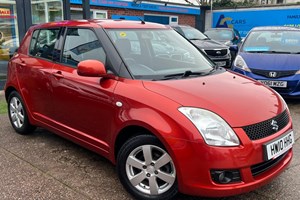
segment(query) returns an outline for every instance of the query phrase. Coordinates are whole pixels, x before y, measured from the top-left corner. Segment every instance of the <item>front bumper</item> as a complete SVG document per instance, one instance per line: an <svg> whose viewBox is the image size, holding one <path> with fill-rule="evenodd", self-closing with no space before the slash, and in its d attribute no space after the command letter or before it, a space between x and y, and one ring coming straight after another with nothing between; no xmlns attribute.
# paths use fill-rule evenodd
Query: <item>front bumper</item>
<svg viewBox="0 0 300 200"><path fill-rule="evenodd" d="M291 98L300 98L300 74L295 74L295 75L278 78L275 78L273 79L258 75L251 72L245 71L240 69L240 68L235 67L234 66L232 70L239 73L254 79L257 80L265 80L282 81L286 81L287 83L287 87L285 88L278 88L272 87L272 89L273 89L278 92L278 93L284 97Z"/></svg>
<svg viewBox="0 0 300 200"><path fill-rule="evenodd" d="M217 65L221 67L230 68L231 66L231 56L217 57L208 55L210 59L214 61ZM218 65L218 63L225 63L225 65Z"/></svg>
<svg viewBox="0 0 300 200"><path fill-rule="evenodd" d="M217 147L209 146L203 142L199 141L195 142L181 140L181 141L170 139L169 144L173 142L172 151L175 157L176 168L178 176L178 181L179 191L186 194L198 196L213 197L223 197L236 195L254 190L270 182L282 172L288 166L291 161L293 153L291 149L278 160L274 165L262 172L257 174L253 171L253 167L265 162L264 157L263 144L264 144L276 138L292 129L292 125L290 121L287 126L275 134L265 138L253 141L250 140L242 128L235 128L234 130L239 137L241 142L241 145L237 147ZM222 184L212 181L211 170L220 170L238 170L240 173L241 181L232 183Z"/></svg>

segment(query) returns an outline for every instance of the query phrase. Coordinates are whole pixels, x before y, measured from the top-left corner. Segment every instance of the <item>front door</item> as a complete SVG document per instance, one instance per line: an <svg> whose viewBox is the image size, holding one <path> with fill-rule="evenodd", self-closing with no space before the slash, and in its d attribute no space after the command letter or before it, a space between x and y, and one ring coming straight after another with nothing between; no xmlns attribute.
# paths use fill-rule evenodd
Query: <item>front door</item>
<svg viewBox="0 0 300 200"><path fill-rule="evenodd" d="M108 151L108 143L111 123L115 112L115 107L113 103L113 93L117 83L116 80L93 77L85 77L77 75L77 65L80 61L89 59L98 60L106 64L106 55L101 44L92 29L76 28L69 28L67 31L64 44L61 63L54 65L52 81L54 113L53 118L57 123L61 130L68 134L67 136L93 145L103 151Z"/></svg>

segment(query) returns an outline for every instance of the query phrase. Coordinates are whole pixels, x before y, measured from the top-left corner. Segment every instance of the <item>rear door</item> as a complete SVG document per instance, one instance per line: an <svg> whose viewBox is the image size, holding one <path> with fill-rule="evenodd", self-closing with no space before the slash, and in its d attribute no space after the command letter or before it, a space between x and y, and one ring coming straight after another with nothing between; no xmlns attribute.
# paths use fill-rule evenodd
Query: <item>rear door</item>
<svg viewBox="0 0 300 200"><path fill-rule="evenodd" d="M53 109L51 99L53 94L52 89L50 82L51 74L53 65L53 53L56 44L57 46L58 37L60 30L59 28L53 28L49 29L39 29L34 31L32 35L29 48L29 52L24 53L20 53L14 60L18 74L18 79L22 95L27 105L29 105L30 110L34 117L40 121L47 122L49 117Z"/></svg>

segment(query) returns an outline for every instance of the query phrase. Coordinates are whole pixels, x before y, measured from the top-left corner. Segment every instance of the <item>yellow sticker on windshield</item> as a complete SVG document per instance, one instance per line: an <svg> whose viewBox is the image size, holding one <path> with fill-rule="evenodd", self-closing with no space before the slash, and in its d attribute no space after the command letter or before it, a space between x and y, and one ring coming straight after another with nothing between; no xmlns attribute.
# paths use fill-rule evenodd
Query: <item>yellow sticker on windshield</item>
<svg viewBox="0 0 300 200"><path fill-rule="evenodd" d="M122 37L126 37L128 35L124 32L120 32L119 36L120 35Z"/></svg>

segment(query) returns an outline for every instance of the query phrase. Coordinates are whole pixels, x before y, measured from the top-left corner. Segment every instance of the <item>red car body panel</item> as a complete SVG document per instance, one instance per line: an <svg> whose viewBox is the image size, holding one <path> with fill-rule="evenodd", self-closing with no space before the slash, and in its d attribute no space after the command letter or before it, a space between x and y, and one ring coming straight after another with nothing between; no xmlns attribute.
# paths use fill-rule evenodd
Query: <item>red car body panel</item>
<svg viewBox="0 0 300 200"><path fill-rule="evenodd" d="M8 78L5 88L8 93L12 88L20 93L25 102L31 123L51 130L104 156L114 163L116 162L115 146L118 136L125 128L133 126L142 127L156 136L164 145L171 156L176 167L179 191L186 194L215 197L236 195L255 189L269 182L286 168L292 159L292 150L273 168L255 177L251 173L251 166L264 161L262 145L276 138L292 129L292 122L290 117L288 125L274 135L254 141L250 140L241 127L263 121L274 117L286 110L286 105L280 97L270 89L255 81L230 72L221 73L211 76L178 80L154 81L133 80L119 77L110 78L85 77L77 75L77 69L27 55L31 36L34 29L64 26L65 27L73 27L77 26L95 28L130 28L161 29L167 27L150 23L144 24L139 22L93 21L84 21L78 22L73 21L52 23L35 26L28 31L17 53L9 63ZM220 115L233 129L239 138L241 144L236 147L216 147L207 145L199 132L189 119L177 110L182 106L204 108ZM242 182L227 184L217 184L211 180L210 169L239 169L242 177ZM116 106L118 102L122 103L121 107Z"/></svg>
<svg viewBox="0 0 300 200"><path fill-rule="evenodd" d="M145 82L145 87L150 90L165 96L176 101L182 105L201 108L204 108L218 114L224 119L233 127L239 127L257 123L266 119L269 119L283 112L285 108L278 96L274 95L274 93L270 88L268 92L265 86L251 79L236 75L229 72L218 74L214 76L207 76L200 79L189 80L185 79L181 80L156 82ZM246 92L240 93L241 90ZM269 103L266 105L265 100ZM252 102L248 102L250 98ZM259 87L252 87L255 85Z"/></svg>

